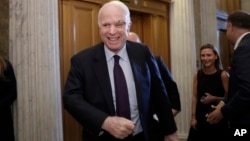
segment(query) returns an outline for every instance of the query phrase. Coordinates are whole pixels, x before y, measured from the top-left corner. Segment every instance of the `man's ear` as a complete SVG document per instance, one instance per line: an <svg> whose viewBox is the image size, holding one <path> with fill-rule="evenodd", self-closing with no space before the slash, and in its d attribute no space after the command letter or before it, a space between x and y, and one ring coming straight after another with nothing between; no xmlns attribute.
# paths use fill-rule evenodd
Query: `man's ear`
<svg viewBox="0 0 250 141"><path fill-rule="evenodd" d="M129 33L131 28L132 22L128 23L127 33L128 32Z"/></svg>
<svg viewBox="0 0 250 141"><path fill-rule="evenodd" d="M227 30L232 30L233 28L233 26L231 22L227 22Z"/></svg>

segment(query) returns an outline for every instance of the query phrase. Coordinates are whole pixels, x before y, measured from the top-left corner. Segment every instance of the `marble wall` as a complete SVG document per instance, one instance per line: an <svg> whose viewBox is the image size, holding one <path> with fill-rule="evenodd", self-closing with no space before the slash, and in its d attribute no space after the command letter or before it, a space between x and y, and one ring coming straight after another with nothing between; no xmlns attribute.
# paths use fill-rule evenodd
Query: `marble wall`
<svg viewBox="0 0 250 141"><path fill-rule="evenodd" d="M18 141L63 141L62 110L61 92L60 69L59 33L59 19L58 0L9 0L9 6L10 10L9 19L9 58L13 65L15 71L17 82L17 99L14 105L15 134Z"/></svg>
<svg viewBox="0 0 250 141"><path fill-rule="evenodd" d="M193 0L176 0L171 4L170 13L170 39L171 53L170 51L171 59L171 70L173 77L177 83L180 94L182 110L176 117L176 121L178 130L178 134L181 140L186 140L188 132L189 129L191 104L192 90L192 85L193 75L196 70L196 66L195 59L196 61L195 52L196 48L195 41L196 41L195 36L194 14Z"/></svg>

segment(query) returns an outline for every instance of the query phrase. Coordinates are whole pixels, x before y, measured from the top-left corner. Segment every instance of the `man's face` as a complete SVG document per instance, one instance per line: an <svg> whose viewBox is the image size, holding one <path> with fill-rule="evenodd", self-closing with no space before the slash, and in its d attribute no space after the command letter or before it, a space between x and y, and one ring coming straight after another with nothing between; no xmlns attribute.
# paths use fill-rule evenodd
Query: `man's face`
<svg viewBox="0 0 250 141"><path fill-rule="evenodd" d="M108 7L104 7L104 8L100 16L100 23L99 27L100 31L100 35L101 39L108 48L110 50L116 53L123 47L126 42L128 34L128 27L126 22L125 15L121 8L114 6L110 6Z"/></svg>

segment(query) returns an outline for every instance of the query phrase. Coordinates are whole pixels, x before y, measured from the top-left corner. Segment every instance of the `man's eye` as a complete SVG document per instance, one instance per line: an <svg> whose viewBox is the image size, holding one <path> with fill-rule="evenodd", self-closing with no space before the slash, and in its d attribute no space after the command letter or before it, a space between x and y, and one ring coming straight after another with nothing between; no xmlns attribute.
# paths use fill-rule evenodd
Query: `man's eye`
<svg viewBox="0 0 250 141"><path fill-rule="evenodd" d="M124 24L118 24L115 26L120 27L124 26L122 25Z"/></svg>
<svg viewBox="0 0 250 141"><path fill-rule="evenodd" d="M125 26L125 23L124 22L116 24L116 27L121 27Z"/></svg>
<svg viewBox="0 0 250 141"><path fill-rule="evenodd" d="M101 26L105 27L109 27L111 25L109 24L104 24Z"/></svg>

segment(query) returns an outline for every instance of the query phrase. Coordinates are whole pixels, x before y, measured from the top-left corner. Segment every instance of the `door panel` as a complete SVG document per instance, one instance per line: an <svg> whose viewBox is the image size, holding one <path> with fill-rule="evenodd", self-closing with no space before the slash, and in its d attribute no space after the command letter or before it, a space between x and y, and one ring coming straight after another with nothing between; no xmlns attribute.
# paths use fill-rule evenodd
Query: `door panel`
<svg viewBox="0 0 250 141"><path fill-rule="evenodd" d="M63 37L62 44L61 55L62 85L65 84L67 76L70 66L70 59L73 55L82 50L86 48L91 46L100 41L97 25L97 14L99 7L98 5L89 3L74 1L64 2L62 4L62 20L61 18L62 24L62 39ZM82 141L82 127L65 109L63 112L64 138L64 141Z"/></svg>
<svg viewBox="0 0 250 141"><path fill-rule="evenodd" d="M219 33L219 37L220 49L221 61L224 69L227 70L230 65L233 53L234 49L233 51L233 47L228 40L226 36L226 31L222 30L220 30Z"/></svg>

